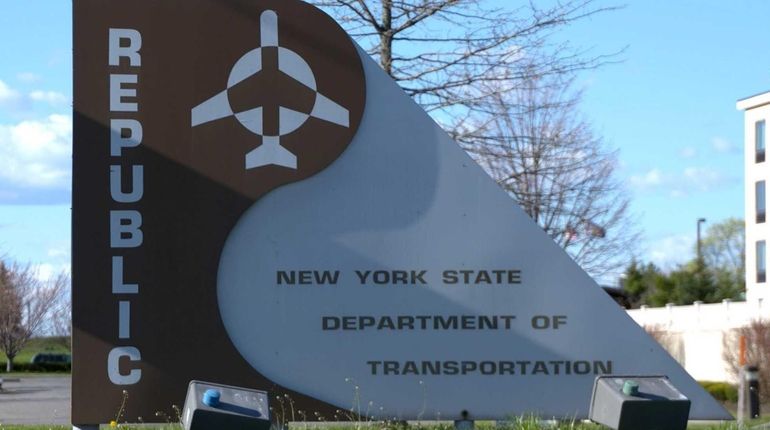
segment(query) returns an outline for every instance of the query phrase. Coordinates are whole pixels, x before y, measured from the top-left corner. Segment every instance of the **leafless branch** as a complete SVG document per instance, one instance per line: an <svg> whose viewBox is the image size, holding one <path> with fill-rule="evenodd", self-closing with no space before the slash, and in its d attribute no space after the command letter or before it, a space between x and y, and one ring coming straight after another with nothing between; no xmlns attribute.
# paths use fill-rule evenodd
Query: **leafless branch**
<svg viewBox="0 0 770 430"><path fill-rule="evenodd" d="M597 6L594 0L565 0L542 7L533 2L517 7L496 7L483 0L316 0L311 2L333 15L402 87L405 91L428 110L440 116L460 117L465 109L473 110L473 94L486 83L565 74L596 67L617 60L618 54L598 55L574 48L564 42L556 44L551 41L553 33L573 23L618 8Z"/></svg>
<svg viewBox="0 0 770 430"><path fill-rule="evenodd" d="M629 217L627 193L614 177L616 154L605 148L603 141L595 136L589 125L581 119L577 110L580 94L571 92L569 82L557 82L548 79L530 81L510 91L490 92L496 94L485 109L494 114L486 116L468 116L455 126L455 138L546 232L558 244L565 249L586 270L596 278L621 270L631 261L638 235Z"/></svg>
<svg viewBox="0 0 770 430"><path fill-rule="evenodd" d="M770 322L762 319L752 321L749 325L727 332L723 337L723 358L729 371L737 381L741 374L741 343L745 344L744 355L745 364L758 366L760 387L767 387L770 382L770 366L765 365L770 359ZM760 395L763 401L770 400L770 392L766 390L760 390Z"/></svg>
<svg viewBox="0 0 770 430"><path fill-rule="evenodd" d="M578 49L565 42L554 42L554 34L572 23L618 8L600 6L593 0L563 0L542 5L533 1L498 7L486 0L312 0L338 20L397 83L453 136L559 245L563 247L592 275L601 276L628 264L636 235L628 215L628 199L613 175L617 159L576 112L580 94L569 94L569 84L577 72L617 61L619 53L593 54L590 50Z"/></svg>

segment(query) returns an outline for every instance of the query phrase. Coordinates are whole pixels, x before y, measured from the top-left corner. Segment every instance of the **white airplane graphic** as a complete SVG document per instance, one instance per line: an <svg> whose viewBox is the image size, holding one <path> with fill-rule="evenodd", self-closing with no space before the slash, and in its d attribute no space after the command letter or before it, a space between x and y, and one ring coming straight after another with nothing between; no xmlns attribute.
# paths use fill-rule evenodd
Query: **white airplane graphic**
<svg viewBox="0 0 770 430"><path fill-rule="evenodd" d="M308 63L295 52L280 46L278 38L278 17L275 11L267 10L260 15L261 47L248 52L237 61L231 70L226 89L193 108L191 112L191 123L192 127L227 117L233 116L249 131L262 137L262 144L246 155L245 166L246 170L268 165L276 165L294 169L298 168L296 155L280 145L280 138L298 129L311 117L319 119L345 127L349 127L349 111L318 92L315 77ZM227 90L262 70L262 49L266 47L276 47L278 51L278 70L315 92L315 101L311 112L303 113L279 105L278 112L278 136L266 136L263 131L263 106L239 112L233 112Z"/></svg>

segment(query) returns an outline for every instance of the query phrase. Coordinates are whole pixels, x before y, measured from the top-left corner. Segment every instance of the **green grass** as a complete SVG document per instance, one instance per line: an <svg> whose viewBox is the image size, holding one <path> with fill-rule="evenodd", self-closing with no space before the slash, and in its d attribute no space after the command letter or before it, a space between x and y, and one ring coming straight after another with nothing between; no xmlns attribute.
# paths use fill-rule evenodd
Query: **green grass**
<svg viewBox="0 0 770 430"><path fill-rule="evenodd" d="M362 423L346 423L338 426L330 423L322 425L316 425L312 423L294 423L290 424L290 430L451 430L455 427L450 423L422 424L412 424L406 427L390 423L374 422L366 422ZM515 418L501 425L497 425L493 422L477 422L475 429L480 430L602 430L607 428L596 424L577 422L543 423L535 419L525 418ZM708 425L701 424L688 426L688 430L743 430L749 428L758 423L753 421L746 423L743 427L739 427L736 422ZM70 430L72 426L28 425L0 425L0 430ZM138 426L122 424L117 427L126 430L181 430L181 426L168 424L155 426L146 425ZM102 425L101 429L108 429L111 427Z"/></svg>
<svg viewBox="0 0 770 430"><path fill-rule="evenodd" d="M0 425L0 429L5 430L66 430L71 430L71 426L61 426L39 425Z"/></svg>
<svg viewBox="0 0 770 430"><path fill-rule="evenodd" d="M294 430L454 430L453 422L423 422L404 425L400 422L367 421L369 422L356 422L334 423L330 422L318 423L290 423L283 429ZM581 421L562 421L558 422L550 421L542 422L536 418L528 417L515 417L503 422L487 421L476 421L475 430L607 430L605 426ZM746 430L758 425L770 422L770 416L766 416L760 419L749 421L740 426L735 422L707 424L700 423L688 425L688 430ZM116 427L125 430L182 430L181 424L150 424L135 425L131 424L120 424ZM4 425L0 423L0 430L70 430L72 426L38 425ZM105 430L111 429L109 425L102 425L100 429Z"/></svg>
<svg viewBox="0 0 770 430"><path fill-rule="evenodd" d="M493 421L476 421L475 430L608 430L608 428L594 423L578 421L569 421L555 422L551 421L543 422L537 419L524 417L511 419L505 422L497 423ZM369 423L348 423L338 426L331 424L317 426L312 423L307 424L301 423L294 423L290 424L290 430L453 430L455 426L451 423L424 424L412 424L407 427L378 422ZM735 422L731 422L708 424L692 424L688 426L688 430L745 430L759 424L768 422L768 418L746 422L742 427Z"/></svg>
<svg viewBox="0 0 770 430"><path fill-rule="evenodd" d="M19 354L14 359L14 363L30 363L33 356L38 353L42 352L65 353L71 352L65 347L63 342L58 338L46 337L44 338L33 338ZM7 359L6 355L2 352L0 352L0 372L4 372L5 370ZM5 430L6 427L0 427L0 429Z"/></svg>
<svg viewBox="0 0 770 430"><path fill-rule="evenodd" d="M7 379L22 378L28 379L33 378L37 378L62 377L68 377L72 375L68 372L16 372L16 371L8 373L5 372L5 365L4 363L0 369L0 377Z"/></svg>
<svg viewBox="0 0 770 430"><path fill-rule="evenodd" d="M71 430L73 426L40 425L4 425L0 424L0 430ZM118 428L122 430L182 430L181 425L136 426L121 425ZM106 430L112 428L107 425L102 425L100 428Z"/></svg>
<svg viewBox="0 0 770 430"><path fill-rule="evenodd" d="M72 426L33 425L4 425L0 424L0 430L71 430ZM130 430L134 429L139 430L181 430L182 426L171 426L167 425L163 426L145 426L137 427L125 425L122 425L117 428L124 430ZM110 429L110 426L103 425L100 429Z"/></svg>

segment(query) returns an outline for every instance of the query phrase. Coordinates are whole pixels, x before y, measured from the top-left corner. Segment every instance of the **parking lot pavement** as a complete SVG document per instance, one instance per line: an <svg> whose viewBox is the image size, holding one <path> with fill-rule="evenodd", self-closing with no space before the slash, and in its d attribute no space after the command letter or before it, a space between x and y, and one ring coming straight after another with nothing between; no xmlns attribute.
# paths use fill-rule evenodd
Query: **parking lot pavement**
<svg viewBox="0 0 770 430"><path fill-rule="evenodd" d="M70 398L71 376L57 376L53 377L41 376L33 376L27 377L20 375L4 382L0 391L0 424L53 424L66 425L70 423Z"/></svg>

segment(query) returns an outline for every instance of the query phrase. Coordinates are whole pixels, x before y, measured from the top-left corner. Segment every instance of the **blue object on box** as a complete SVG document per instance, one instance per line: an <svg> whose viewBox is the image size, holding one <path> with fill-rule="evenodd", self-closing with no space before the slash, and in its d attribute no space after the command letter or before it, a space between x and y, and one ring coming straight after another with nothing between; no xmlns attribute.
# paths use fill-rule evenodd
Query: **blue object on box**
<svg viewBox="0 0 770 430"><path fill-rule="evenodd" d="M213 389L209 389L205 391L203 398L203 403L208 406L213 407L217 407L220 402L220 397L221 395L219 390Z"/></svg>
<svg viewBox="0 0 770 430"><path fill-rule="evenodd" d="M271 424L269 412L268 396L265 391L225 385L211 382L190 381L181 419L184 430L270 430Z"/></svg>

